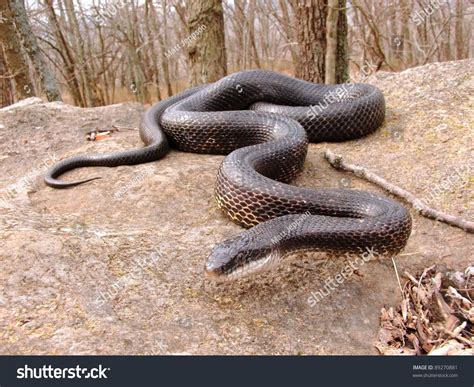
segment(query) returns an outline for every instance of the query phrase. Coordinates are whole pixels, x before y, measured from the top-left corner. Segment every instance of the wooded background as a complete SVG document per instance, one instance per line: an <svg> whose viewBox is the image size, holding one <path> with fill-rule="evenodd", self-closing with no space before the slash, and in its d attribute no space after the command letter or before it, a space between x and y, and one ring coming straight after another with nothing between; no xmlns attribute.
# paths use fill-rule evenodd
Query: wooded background
<svg viewBox="0 0 474 387"><path fill-rule="evenodd" d="M378 70L397 71L431 62L465 59L472 56L472 19L474 4L468 0L256 0L44 0L40 1L0 0L0 105L5 106L26 97L39 96L51 101L59 100L85 107L98 106L131 100L148 104L167 97L192 85L211 82L235 71L257 68L275 70L319 83L340 83L348 81L363 81L365 77Z"/></svg>

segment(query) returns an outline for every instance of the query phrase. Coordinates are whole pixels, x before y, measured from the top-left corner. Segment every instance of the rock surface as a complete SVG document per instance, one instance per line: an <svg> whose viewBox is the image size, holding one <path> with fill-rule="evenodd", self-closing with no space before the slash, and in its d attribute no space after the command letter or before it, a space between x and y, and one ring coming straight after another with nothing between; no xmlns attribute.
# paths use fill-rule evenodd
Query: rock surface
<svg viewBox="0 0 474 387"><path fill-rule="evenodd" d="M401 297L392 262L388 259L368 262L313 307L307 302L312 293L322 289L327 278L334 278L348 261L344 258L334 259L321 254L304 256L273 271L250 280L217 286L202 278L203 265L212 245L239 232L240 228L225 218L215 206L213 191L216 171L223 157L172 152L163 159L151 164L113 168L86 168L70 172L65 179L99 176L103 178L69 190L53 190L42 183L44 170L58 159L78 154L109 152L142 146L136 130L122 130L103 141L86 142L85 133L96 128L109 130L112 125L137 127L145 108L134 103L87 109L32 99L0 110L1 153L0 210L0 354L374 354L380 308L397 303ZM345 156L348 162L362 164L394 183L408 189L438 208L472 220L472 197L473 91L473 60L437 63L397 73L379 73L366 80L380 87L387 98L387 120L378 132L365 138L338 144L311 144L304 173L294 184L311 187L347 186L375 191L381 190L354 177L331 169L321 155L326 147ZM395 259L400 275L441 262L457 270L472 262L473 237L464 231L420 217L413 210L414 228L406 250Z"/></svg>

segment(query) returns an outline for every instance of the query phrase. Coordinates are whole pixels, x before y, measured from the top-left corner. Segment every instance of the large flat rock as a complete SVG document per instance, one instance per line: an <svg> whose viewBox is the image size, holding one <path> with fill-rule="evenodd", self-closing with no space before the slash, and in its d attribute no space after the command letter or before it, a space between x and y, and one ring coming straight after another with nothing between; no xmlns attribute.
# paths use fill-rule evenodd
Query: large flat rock
<svg viewBox="0 0 474 387"><path fill-rule="evenodd" d="M113 125L137 127L145 108L133 103L86 109L35 100L0 110L1 153L0 210L0 354L152 354L177 353L200 354L374 354L380 308L397 303L401 297L391 259L370 261L313 307L308 304L308 296L324 287L327 277L334 277L347 262L320 254L303 256L273 272L246 281L217 285L203 279L203 266L212 245L241 231L218 211L213 195L216 171L223 157L173 152L155 163L114 168L86 168L66 174L65 180L100 175L102 179L68 190L54 190L42 184L42 174L53 161L77 154L109 152L141 146L137 131L123 130L102 141L86 142L84 133L94 128L107 129ZM359 140L336 144L311 144L304 173L294 184L311 187L350 187L381 192L377 187L330 168L321 155L327 147L345 156L350 162L363 164L390 181L417 194L440 209L472 220L472 177L473 79L473 60L437 63L394 74L382 72L367 80L383 89L387 103L387 122L377 133ZM460 270L472 261L473 237L463 231L419 216L413 210L414 230L405 251L395 259L399 273L414 272L439 262Z"/></svg>

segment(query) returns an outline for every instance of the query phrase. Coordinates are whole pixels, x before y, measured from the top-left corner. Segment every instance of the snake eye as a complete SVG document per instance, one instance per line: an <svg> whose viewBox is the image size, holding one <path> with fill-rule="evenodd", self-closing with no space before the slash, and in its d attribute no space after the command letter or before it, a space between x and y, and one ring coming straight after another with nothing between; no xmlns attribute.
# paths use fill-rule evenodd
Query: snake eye
<svg viewBox="0 0 474 387"><path fill-rule="evenodd" d="M237 236L216 245L209 256L204 270L207 277L215 281L227 281L234 280L249 276L256 273L264 271L272 267L274 263L278 261L278 255L275 250L261 244L254 243L245 232Z"/></svg>
<svg viewBox="0 0 474 387"><path fill-rule="evenodd" d="M256 255L252 248L251 242L245 232L214 246L208 259L205 268L205 272L208 277L215 279L228 275L244 265Z"/></svg>
<svg viewBox="0 0 474 387"><path fill-rule="evenodd" d="M237 238L233 238L225 241L221 243L214 246L209 257L208 258L205 269L206 273L212 277L221 274L226 267L235 263L235 258L238 257L239 251L238 247Z"/></svg>

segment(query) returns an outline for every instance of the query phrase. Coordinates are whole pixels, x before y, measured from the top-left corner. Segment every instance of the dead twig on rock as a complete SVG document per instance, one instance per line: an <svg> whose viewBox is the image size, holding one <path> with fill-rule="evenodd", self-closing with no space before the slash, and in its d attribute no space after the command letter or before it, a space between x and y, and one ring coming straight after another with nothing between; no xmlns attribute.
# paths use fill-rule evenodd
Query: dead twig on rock
<svg viewBox="0 0 474 387"><path fill-rule="evenodd" d="M325 159L335 168L353 173L357 176L377 185L389 192L403 199L410 204L422 215L428 218L442 222L452 226L458 227L470 233L474 233L474 222L468 221L459 217L439 211L425 204L413 194L389 182L381 177L361 166L347 163L343 160L342 156L334 154L331 150L326 150L324 154Z"/></svg>

